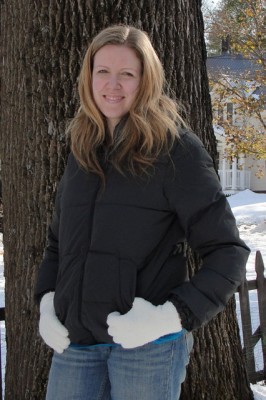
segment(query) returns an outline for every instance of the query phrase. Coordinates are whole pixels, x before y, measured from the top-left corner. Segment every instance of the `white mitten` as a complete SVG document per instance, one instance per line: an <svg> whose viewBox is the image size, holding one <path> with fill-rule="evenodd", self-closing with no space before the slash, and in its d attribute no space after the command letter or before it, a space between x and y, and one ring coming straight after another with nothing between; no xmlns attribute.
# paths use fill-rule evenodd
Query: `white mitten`
<svg viewBox="0 0 266 400"><path fill-rule="evenodd" d="M70 339L68 337L68 331L59 320L55 314L54 303L54 292L49 292L42 297L40 304L40 312L39 331L41 336L47 345L54 349L58 353L62 353L68 347L70 343Z"/></svg>
<svg viewBox="0 0 266 400"><path fill-rule="evenodd" d="M178 313L174 305L169 301L168 301L162 305L155 306L149 302L141 298L135 298L131 310L122 316L119 312L113 312L108 315L107 324L109 325L108 332L113 338L114 342L120 344L125 348L134 348L153 341L165 335L181 331L182 329L181 321Z"/></svg>

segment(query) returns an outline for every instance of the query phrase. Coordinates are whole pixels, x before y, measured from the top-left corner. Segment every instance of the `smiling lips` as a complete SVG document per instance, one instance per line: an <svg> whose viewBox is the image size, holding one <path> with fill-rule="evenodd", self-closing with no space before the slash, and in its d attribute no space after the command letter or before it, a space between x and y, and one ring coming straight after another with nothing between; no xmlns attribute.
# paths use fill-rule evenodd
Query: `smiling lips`
<svg viewBox="0 0 266 400"><path fill-rule="evenodd" d="M122 100L123 100L124 97L122 96L111 96L105 95L103 96L108 103L114 104L118 103Z"/></svg>

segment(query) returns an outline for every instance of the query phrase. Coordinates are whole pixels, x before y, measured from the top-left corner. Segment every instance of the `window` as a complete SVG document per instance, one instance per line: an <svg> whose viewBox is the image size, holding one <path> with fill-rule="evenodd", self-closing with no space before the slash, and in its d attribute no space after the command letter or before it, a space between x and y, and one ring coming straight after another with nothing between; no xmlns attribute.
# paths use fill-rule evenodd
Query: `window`
<svg viewBox="0 0 266 400"><path fill-rule="evenodd" d="M231 125L233 122L233 103L227 103L227 120Z"/></svg>
<svg viewBox="0 0 266 400"><path fill-rule="evenodd" d="M217 109L218 113L218 124L222 123L224 121L223 114L223 106L222 104L218 104L218 111Z"/></svg>

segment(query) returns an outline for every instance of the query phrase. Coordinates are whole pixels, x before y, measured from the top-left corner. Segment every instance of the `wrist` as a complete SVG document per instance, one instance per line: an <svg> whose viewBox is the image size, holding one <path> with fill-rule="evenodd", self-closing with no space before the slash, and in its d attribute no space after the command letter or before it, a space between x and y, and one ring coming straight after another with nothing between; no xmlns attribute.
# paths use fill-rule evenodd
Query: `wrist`
<svg viewBox="0 0 266 400"><path fill-rule="evenodd" d="M177 311L180 317L182 326L185 329L189 332L199 327L200 326L200 322L197 318L192 312L189 308L177 295L173 294L169 297L169 301L173 304Z"/></svg>

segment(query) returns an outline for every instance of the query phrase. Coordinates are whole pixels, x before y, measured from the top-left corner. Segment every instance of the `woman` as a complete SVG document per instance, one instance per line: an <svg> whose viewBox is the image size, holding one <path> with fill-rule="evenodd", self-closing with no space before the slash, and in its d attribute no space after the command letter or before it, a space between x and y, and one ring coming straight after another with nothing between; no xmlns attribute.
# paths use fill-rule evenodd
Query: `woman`
<svg viewBox="0 0 266 400"><path fill-rule="evenodd" d="M178 113L176 103L163 93L164 77L162 66L146 34L132 27L114 26L101 31L94 39L86 52L79 80L80 109L70 126L71 138L71 151L66 169L58 189L54 214L48 236L48 244L38 277L36 294L40 301L40 333L45 342L55 350L49 377L47 399L175 400L179 397L192 344L192 330L207 322L223 309L243 278L249 250L239 237L234 218L222 191L210 157L197 137L187 129ZM186 241L200 256L203 262L200 270L189 282L186 269L185 248Z"/></svg>

